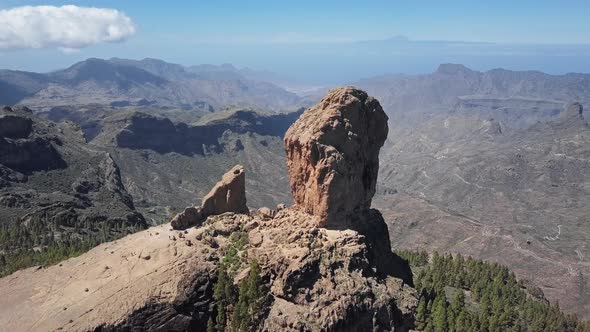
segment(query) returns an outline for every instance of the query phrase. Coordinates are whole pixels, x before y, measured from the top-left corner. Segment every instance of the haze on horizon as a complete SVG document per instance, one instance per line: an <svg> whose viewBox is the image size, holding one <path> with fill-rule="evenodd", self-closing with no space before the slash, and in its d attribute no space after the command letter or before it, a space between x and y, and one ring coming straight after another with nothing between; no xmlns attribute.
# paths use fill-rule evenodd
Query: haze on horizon
<svg viewBox="0 0 590 332"><path fill-rule="evenodd" d="M460 63L477 70L486 70L499 67L515 70L537 70L555 74L571 72L590 72L590 35L590 22L586 18L590 5L587 1L496 1L492 4L474 3L470 1L431 1L418 3L414 1L368 1L362 4L351 1L326 1L319 3L308 0L290 4L267 1L224 1L211 4L203 2L177 1L173 5L162 3L146 5L130 1L34 1L9 0L0 2L0 68L42 72L63 68L90 57L140 59L149 57L186 65L231 63L236 66L271 71L283 76L314 84L333 84L355 81L362 78L390 73L426 73L434 71L440 63Z"/></svg>

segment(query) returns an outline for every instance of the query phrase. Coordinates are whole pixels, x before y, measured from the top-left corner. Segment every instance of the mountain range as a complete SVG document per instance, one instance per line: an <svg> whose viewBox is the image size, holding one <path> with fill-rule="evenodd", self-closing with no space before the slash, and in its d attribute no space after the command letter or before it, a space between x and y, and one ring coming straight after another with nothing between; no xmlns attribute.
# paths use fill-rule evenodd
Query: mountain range
<svg viewBox="0 0 590 332"><path fill-rule="evenodd" d="M502 69L478 72L457 64L443 64L434 73L421 75L388 75L360 80L355 83L380 101L389 118L389 136L382 150L378 186L374 204L383 212L394 248L436 250L459 253L505 264L515 271L519 278L528 279L565 310L587 318L590 311L588 247L590 228L585 221L588 211L589 130L583 111L590 98L590 74L551 75L532 71L521 72ZM164 222L203 195L224 170L237 163L243 164L248 172L246 196L251 207L270 206L291 202L282 139L286 130L301 114L301 107L318 100L318 96L301 97L228 65L183 67L158 60L89 59L62 71L46 74L0 71L0 92L0 100L5 103L25 105L33 109L37 119L48 123L74 121L83 133L85 147L110 155L120 172L121 184L133 199L134 207L151 224Z"/></svg>
<svg viewBox="0 0 590 332"><path fill-rule="evenodd" d="M155 59L127 60L114 58L107 60L93 58L75 64L68 68L44 74L6 70L0 71L0 86L3 91L0 95L0 104L22 104L34 109L45 109L57 106L77 106L91 104L119 106L148 106L153 105L180 108L185 110L208 111L227 105L246 106L254 106L274 110L284 109L300 102L302 98L271 83L249 79L232 66L197 66L189 68Z"/></svg>
<svg viewBox="0 0 590 332"><path fill-rule="evenodd" d="M535 71L513 71L502 69L496 69L484 72L475 71L458 64L441 64L434 73L419 75L386 75L357 81L355 85L363 88L380 100L395 124L413 125L426 117L456 109L459 104L464 108L484 107L489 111L485 116L493 117L508 116L506 123L511 123L514 117L538 118L545 117L547 112L557 116L566 103L574 101L586 103L590 100L590 74L573 73L562 75L552 75Z"/></svg>

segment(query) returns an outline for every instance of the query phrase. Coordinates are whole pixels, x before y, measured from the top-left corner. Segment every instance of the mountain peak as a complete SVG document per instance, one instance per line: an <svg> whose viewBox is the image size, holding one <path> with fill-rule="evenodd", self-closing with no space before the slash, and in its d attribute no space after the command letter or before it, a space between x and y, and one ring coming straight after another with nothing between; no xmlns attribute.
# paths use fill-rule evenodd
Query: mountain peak
<svg viewBox="0 0 590 332"><path fill-rule="evenodd" d="M458 64L446 63L444 64L440 64L435 73L449 75L453 75L461 73L469 73L473 71L462 64Z"/></svg>

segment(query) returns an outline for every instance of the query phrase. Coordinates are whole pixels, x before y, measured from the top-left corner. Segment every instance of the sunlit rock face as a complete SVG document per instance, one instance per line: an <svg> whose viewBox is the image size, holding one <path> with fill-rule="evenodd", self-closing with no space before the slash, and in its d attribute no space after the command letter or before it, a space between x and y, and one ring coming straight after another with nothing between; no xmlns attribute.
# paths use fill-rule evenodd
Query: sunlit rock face
<svg viewBox="0 0 590 332"><path fill-rule="evenodd" d="M368 96L366 92L352 87L341 87L333 89L316 105L307 110L288 130L284 138L291 189L295 205L308 213L319 217L320 226L343 223L348 217L369 209L375 189L379 165L379 150L383 145L388 133L388 118L377 100Z"/></svg>

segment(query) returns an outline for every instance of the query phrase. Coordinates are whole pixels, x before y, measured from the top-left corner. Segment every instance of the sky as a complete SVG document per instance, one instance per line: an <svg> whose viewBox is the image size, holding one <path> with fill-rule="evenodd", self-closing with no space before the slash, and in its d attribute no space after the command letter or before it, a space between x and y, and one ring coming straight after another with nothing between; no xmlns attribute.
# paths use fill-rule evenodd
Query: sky
<svg viewBox="0 0 590 332"><path fill-rule="evenodd" d="M439 62L463 63L475 69L483 70L499 67L523 70L539 70L552 73L577 72L590 72L590 19L590 0L531 0L459 1L455 0L371 1L317 1L304 0L292 1L228 0L206 1L141 1L135 0L53 1L0 0L0 68L45 72L65 67L89 57L109 58L114 57L138 59L150 57L186 65L231 63L237 66L277 72L284 75L310 81L343 81L387 73L425 73L434 70Z"/></svg>

